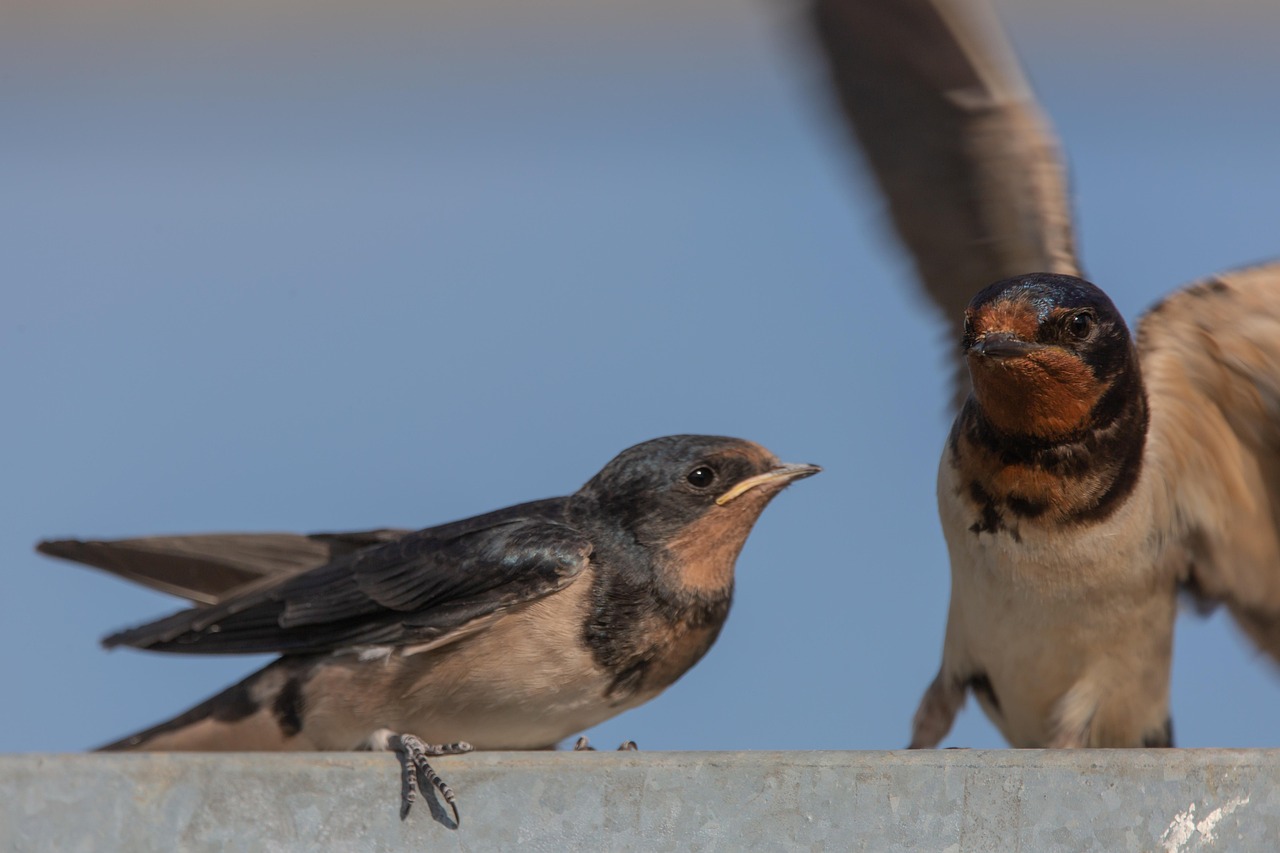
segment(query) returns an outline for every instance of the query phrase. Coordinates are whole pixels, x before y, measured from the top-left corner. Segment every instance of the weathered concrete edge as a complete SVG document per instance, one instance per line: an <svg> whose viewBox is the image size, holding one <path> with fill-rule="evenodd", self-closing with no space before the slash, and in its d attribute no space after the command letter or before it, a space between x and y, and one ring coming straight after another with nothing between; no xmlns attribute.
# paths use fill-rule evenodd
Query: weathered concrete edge
<svg viewBox="0 0 1280 853"><path fill-rule="evenodd" d="M391 755L362 753L242 754L0 755L0 850L308 850L320 847L394 851L429 844L435 849L485 849L524 844L547 849L793 849L798 846L874 850L1192 850L1273 851L1280 848L1280 750L948 751L930 752L490 753L438 759L433 763L458 794L464 825L455 832L436 803L418 804L405 822L398 819L399 769Z"/></svg>

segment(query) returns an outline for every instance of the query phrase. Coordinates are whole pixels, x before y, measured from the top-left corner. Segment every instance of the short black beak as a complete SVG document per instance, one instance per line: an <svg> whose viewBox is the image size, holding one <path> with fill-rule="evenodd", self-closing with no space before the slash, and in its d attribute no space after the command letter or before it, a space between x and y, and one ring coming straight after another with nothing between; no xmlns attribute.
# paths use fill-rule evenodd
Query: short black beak
<svg viewBox="0 0 1280 853"><path fill-rule="evenodd" d="M999 359L1023 356L1040 348L1039 344L1025 341L1010 333L1001 332L987 334L976 340L968 350L968 354Z"/></svg>

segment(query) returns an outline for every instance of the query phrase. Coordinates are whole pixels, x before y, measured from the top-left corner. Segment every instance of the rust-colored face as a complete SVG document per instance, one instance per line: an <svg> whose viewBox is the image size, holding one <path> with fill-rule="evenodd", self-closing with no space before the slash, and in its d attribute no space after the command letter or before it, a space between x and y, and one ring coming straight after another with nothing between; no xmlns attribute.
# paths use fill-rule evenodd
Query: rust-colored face
<svg viewBox="0 0 1280 853"><path fill-rule="evenodd" d="M631 539L670 556L674 585L698 592L726 591L731 587L734 561L759 515L771 499L789 483L820 471L816 465L782 463L766 449L749 441L713 436L673 436L644 443L621 453L580 491Z"/></svg>
<svg viewBox="0 0 1280 853"><path fill-rule="evenodd" d="M758 471L734 480L726 479L712 505L687 523L678 535L666 546L679 568L678 586L708 594L727 589L732 585L734 565L752 527L768 503L793 480L817 473L820 469L814 465L781 463L761 447L749 470Z"/></svg>
<svg viewBox="0 0 1280 853"><path fill-rule="evenodd" d="M976 397L990 420L1003 431L1049 439L1076 432L1085 426L1087 419L1108 385L1098 379L1078 354L1059 347L1034 345L1038 325L1033 307L1025 304L1000 304L989 310L973 311L969 319L979 346L968 349L968 362ZM988 342L999 342L1000 346L991 346ZM1034 344L1024 348L1017 344Z"/></svg>
<svg viewBox="0 0 1280 853"><path fill-rule="evenodd" d="M1126 327L1106 296L1090 284L1067 276L1038 275L1003 281L981 292L966 310L964 346L976 399L989 421L1002 432L1052 441L1089 428L1093 414L1118 375L1128 364L1130 349Z"/></svg>

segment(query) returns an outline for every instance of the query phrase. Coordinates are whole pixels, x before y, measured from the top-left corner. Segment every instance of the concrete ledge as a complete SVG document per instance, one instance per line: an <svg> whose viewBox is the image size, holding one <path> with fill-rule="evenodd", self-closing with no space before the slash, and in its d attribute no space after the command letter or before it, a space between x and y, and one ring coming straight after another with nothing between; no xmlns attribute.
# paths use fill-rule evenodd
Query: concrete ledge
<svg viewBox="0 0 1280 853"><path fill-rule="evenodd" d="M520 844L548 850L812 849L978 851L1267 851L1280 850L1280 750L1024 751L950 751L935 752L561 753L489 753L437 759L434 764L459 797L463 824L455 833L439 809L419 802L405 822L398 819L400 776L395 758L385 754L246 754L0 755L0 849L27 851L313 850L504 849Z"/></svg>

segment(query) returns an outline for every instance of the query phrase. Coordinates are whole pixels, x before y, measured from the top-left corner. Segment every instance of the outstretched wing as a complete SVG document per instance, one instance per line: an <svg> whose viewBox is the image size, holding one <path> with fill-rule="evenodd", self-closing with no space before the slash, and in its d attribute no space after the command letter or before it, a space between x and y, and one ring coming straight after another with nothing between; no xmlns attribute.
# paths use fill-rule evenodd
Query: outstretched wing
<svg viewBox="0 0 1280 853"><path fill-rule="evenodd" d="M964 308L975 293L996 280L1033 271L1079 274L1065 175L1054 138L988 5L980 0L812 0L811 14L843 112L887 201L893 224L912 256L927 294L943 313L957 341ZM967 379L957 372L958 391L967 391Z"/></svg>
<svg viewBox="0 0 1280 853"><path fill-rule="evenodd" d="M1139 349L1152 412L1147 459L1158 468L1160 507L1177 538L1167 553L1189 590L1206 602L1226 604L1238 624L1257 645L1280 663L1280 262L1219 275L1180 290L1149 311L1139 326Z"/></svg>
<svg viewBox="0 0 1280 853"><path fill-rule="evenodd" d="M165 536L102 541L92 540L55 540L40 542L36 548L42 553L92 566L156 590L180 596L198 604L209 605L251 589L265 580L269 582L322 565L345 553L404 537L409 530L381 529L369 531L304 535L283 533L248 533Z"/></svg>

